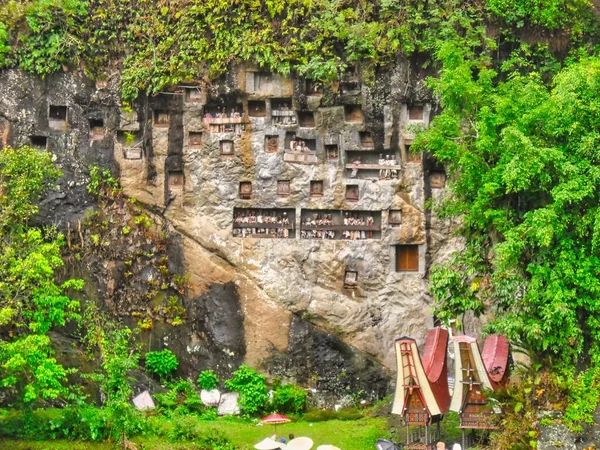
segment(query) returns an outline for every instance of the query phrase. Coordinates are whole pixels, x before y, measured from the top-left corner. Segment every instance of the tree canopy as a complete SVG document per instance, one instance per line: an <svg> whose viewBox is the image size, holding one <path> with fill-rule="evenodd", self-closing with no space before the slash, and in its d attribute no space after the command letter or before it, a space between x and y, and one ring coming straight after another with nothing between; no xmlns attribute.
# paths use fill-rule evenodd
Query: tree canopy
<svg viewBox="0 0 600 450"><path fill-rule="evenodd" d="M439 47L438 56L443 65L439 79L431 80L431 86L440 97L443 111L418 139L418 147L429 149L436 158L447 165L451 180L450 197L442 206L442 214L461 217L460 233L465 239L466 251L455 254L451 262L434 270L432 276L432 290L439 302L438 316L448 319L469 311L494 313L488 329L505 334L528 351L535 360L552 359L559 368L571 369L581 362L597 364L600 360L600 323L597 316L600 306L600 154L598 149L600 124L598 89L600 85L600 58L584 58L560 71L548 86L537 73L513 74L504 81L498 80L498 74L486 61L455 41L448 41Z"/></svg>
<svg viewBox="0 0 600 450"><path fill-rule="evenodd" d="M0 67L16 67L44 76L67 67L81 68L100 77L108 67L122 69L122 94L130 100L145 92L152 94L186 79L217 76L235 63L249 62L286 75L293 72L311 79L326 81L336 80L349 65L358 63L365 79L372 79L375 70L395 62L399 56L428 55L449 29L464 34L474 30L489 30L496 41L495 63L510 69L528 67L542 61L546 68L556 67L552 62L565 56L571 48L592 48L597 29L591 5L587 0L521 0L517 1L487 0L468 2L456 0L289 0L9 0L0 7Z"/></svg>
<svg viewBox="0 0 600 450"><path fill-rule="evenodd" d="M82 287L81 280L68 280L62 284L57 282L57 272L63 265L61 250L63 243L62 236L52 229L43 229L29 226L29 220L39 209L35 204L61 173L53 165L50 154L26 147L20 149L4 148L0 153L0 250L0 386L12 388L16 398L30 403L42 399L56 399L69 393L65 385L69 371L55 360L47 332L56 327L64 326L68 320L78 320L79 303L69 298L66 293L69 289Z"/></svg>

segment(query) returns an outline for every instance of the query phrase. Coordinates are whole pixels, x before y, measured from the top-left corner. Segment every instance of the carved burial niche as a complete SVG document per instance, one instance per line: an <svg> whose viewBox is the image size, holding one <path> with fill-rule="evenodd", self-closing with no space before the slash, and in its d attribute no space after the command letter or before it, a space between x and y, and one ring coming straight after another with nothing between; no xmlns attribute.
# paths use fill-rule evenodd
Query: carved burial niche
<svg viewBox="0 0 600 450"><path fill-rule="evenodd" d="M389 225L392 227L398 227L401 225L402 221L402 210L389 210L388 219Z"/></svg>
<svg viewBox="0 0 600 450"><path fill-rule="evenodd" d="M360 93L360 86L358 82L356 81L343 81L341 82L340 83L340 93L343 95L356 95Z"/></svg>
<svg viewBox="0 0 600 450"><path fill-rule="evenodd" d="M47 144L48 140L46 136L40 136L36 135L30 137L31 146L37 148L43 149L47 149Z"/></svg>
<svg viewBox="0 0 600 450"><path fill-rule="evenodd" d="M190 131L188 134L188 145L191 147L200 147L202 144L202 136L203 138L202 132L196 131Z"/></svg>
<svg viewBox="0 0 600 450"><path fill-rule="evenodd" d="M346 185L345 193L345 197L347 201L355 202L359 200L359 186L357 185Z"/></svg>
<svg viewBox="0 0 600 450"><path fill-rule="evenodd" d="M288 180L278 180L277 183L277 195L283 197L289 196L290 194L290 181Z"/></svg>
<svg viewBox="0 0 600 450"><path fill-rule="evenodd" d="M324 90L322 82L310 80L306 80L306 94L310 96L313 96L322 95Z"/></svg>
<svg viewBox="0 0 600 450"><path fill-rule="evenodd" d="M322 180L311 180L310 183L310 196L313 197L319 197L323 196L324 190L324 184Z"/></svg>
<svg viewBox="0 0 600 450"><path fill-rule="evenodd" d="M339 158L338 144L331 144L329 145L325 145L326 157L327 161L337 161Z"/></svg>
<svg viewBox="0 0 600 450"><path fill-rule="evenodd" d="M419 163L422 161L422 157L421 153L417 153L411 152L410 147L411 149L411 145L407 144L405 144L406 153L407 157L407 162L412 163Z"/></svg>
<svg viewBox="0 0 600 450"><path fill-rule="evenodd" d="M274 111L276 110L281 111L285 111L292 110L292 98L273 98L269 101L271 101L271 110Z"/></svg>
<svg viewBox="0 0 600 450"><path fill-rule="evenodd" d="M423 105L409 105L407 106L408 112L408 117L410 121L423 121L424 119L424 109Z"/></svg>
<svg viewBox="0 0 600 450"><path fill-rule="evenodd" d="M358 283L358 272L354 270L345 269L344 280L344 288L349 289L353 289L357 287Z"/></svg>
<svg viewBox="0 0 600 450"><path fill-rule="evenodd" d="M271 73L267 72L254 72L254 91L266 91L271 90L273 81L273 77Z"/></svg>
<svg viewBox="0 0 600 450"><path fill-rule="evenodd" d="M252 183L248 181L243 181L239 183L239 197L242 199L251 199L252 195Z"/></svg>
<svg viewBox="0 0 600 450"><path fill-rule="evenodd" d="M370 149L374 148L374 141L372 136L370 132L366 131L361 131L363 132L359 132L359 136L361 148Z"/></svg>
<svg viewBox="0 0 600 450"><path fill-rule="evenodd" d="M164 110L154 110L153 113L153 122L156 127L168 127L169 125L169 115L168 111Z"/></svg>
<svg viewBox="0 0 600 450"><path fill-rule="evenodd" d="M279 136L277 135L268 135L266 136L265 137L265 144L264 149L266 153L278 153L279 149Z"/></svg>
<svg viewBox="0 0 600 450"><path fill-rule="evenodd" d="M251 100L249 101L248 102L248 115L251 117L265 117L266 115L266 105L264 101L260 100Z"/></svg>
<svg viewBox="0 0 600 450"><path fill-rule="evenodd" d="M142 158L142 136L140 131L128 131L118 130L117 133L117 142L122 145L123 150L124 158L130 160L137 160Z"/></svg>
<svg viewBox="0 0 600 450"><path fill-rule="evenodd" d="M221 155L226 156L233 156L234 154L234 142L231 140L220 140L219 143Z"/></svg>
<svg viewBox="0 0 600 450"><path fill-rule="evenodd" d="M310 111L298 111L298 118L299 126L301 127L314 128L315 126L315 121L314 112Z"/></svg>
<svg viewBox="0 0 600 450"><path fill-rule="evenodd" d="M344 111L345 121L351 123L363 123L364 119L364 115L363 114L361 105L344 105Z"/></svg>
<svg viewBox="0 0 600 450"><path fill-rule="evenodd" d="M289 125L296 125L297 121L296 117L296 113L292 107L292 98L272 98L271 101L271 112L272 120L273 124L286 126Z"/></svg>
<svg viewBox="0 0 600 450"><path fill-rule="evenodd" d="M401 272L419 271L419 245L395 245L396 259L396 271Z"/></svg>
<svg viewBox="0 0 600 450"><path fill-rule="evenodd" d="M429 182L432 189L440 189L445 187L446 183L446 175L444 171L442 170L434 170L429 173Z"/></svg>
<svg viewBox="0 0 600 450"><path fill-rule="evenodd" d="M67 123L67 106L54 105L50 105L48 112L48 119L50 128L61 129L65 127Z"/></svg>
<svg viewBox="0 0 600 450"><path fill-rule="evenodd" d="M201 87L190 87L185 89L185 101L189 103L194 103L201 102L202 100L202 92L200 88Z"/></svg>
<svg viewBox="0 0 600 450"><path fill-rule="evenodd" d="M169 171L168 174L168 185L169 189L176 189L180 190L183 189L184 183L184 175L183 171Z"/></svg>
<svg viewBox="0 0 600 450"><path fill-rule="evenodd" d="M89 119L89 123L90 131L89 136L90 140L103 140L105 133L104 123L102 119Z"/></svg>

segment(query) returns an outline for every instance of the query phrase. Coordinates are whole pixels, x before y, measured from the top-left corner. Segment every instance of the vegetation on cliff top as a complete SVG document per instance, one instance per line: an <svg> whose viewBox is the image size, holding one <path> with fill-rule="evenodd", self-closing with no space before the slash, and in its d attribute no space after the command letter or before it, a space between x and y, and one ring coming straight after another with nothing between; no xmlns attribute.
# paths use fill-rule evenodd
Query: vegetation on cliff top
<svg viewBox="0 0 600 450"><path fill-rule="evenodd" d="M0 67L17 67L42 76L67 68L82 68L100 77L108 67L122 68L122 94L130 100L142 93L154 93L186 79L216 76L237 62L249 62L286 75L294 72L312 79L327 81L338 79L349 65L358 64L366 79L372 78L374 70L395 62L401 56L432 54L439 39L445 39L448 32L463 34L475 30L492 35L497 49L491 56L495 64L504 64L508 68L532 64L532 59L546 63L554 61L554 56L566 54L571 47L590 46L597 31L591 5L585 0L506 1L502 0L482 0L470 2L455 0L414 1L410 0L235 0L9 0L0 7Z"/></svg>

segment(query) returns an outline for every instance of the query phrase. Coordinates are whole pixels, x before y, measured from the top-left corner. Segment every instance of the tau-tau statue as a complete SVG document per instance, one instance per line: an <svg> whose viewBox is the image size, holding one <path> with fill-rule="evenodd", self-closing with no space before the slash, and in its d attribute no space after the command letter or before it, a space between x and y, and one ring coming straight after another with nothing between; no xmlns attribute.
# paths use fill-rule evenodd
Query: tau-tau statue
<svg viewBox="0 0 600 450"><path fill-rule="evenodd" d="M356 178L356 177L358 173L358 167L353 167L352 170L351 174L351 178ZM355 166L357 166L361 164L361 160L360 155L356 160L351 163Z"/></svg>
<svg viewBox="0 0 600 450"><path fill-rule="evenodd" d="M398 179L398 171L396 168L392 168L391 171L391 177L394 179ZM391 156L391 166L395 167L396 166L398 165L395 155L393 156Z"/></svg>
<svg viewBox="0 0 600 450"><path fill-rule="evenodd" d="M386 161L382 153L379 156L378 164L380 167L379 173L379 177L380 179L384 179L385 177L385 169L382 167L386 165Z"/></svg>

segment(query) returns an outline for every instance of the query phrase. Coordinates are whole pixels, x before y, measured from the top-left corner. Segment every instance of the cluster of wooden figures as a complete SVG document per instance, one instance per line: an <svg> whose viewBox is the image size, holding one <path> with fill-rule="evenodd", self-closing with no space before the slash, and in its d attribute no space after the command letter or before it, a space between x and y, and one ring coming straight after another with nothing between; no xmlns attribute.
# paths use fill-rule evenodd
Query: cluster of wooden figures
<svg viewBox="0 0 600 450"><path fill-rule="evenodd" d="M218 108L216 113L214 115L210 112L206 112L203 117L205 123L208 125L211 132L227 133L234 132L239 136L245 130L245 126L243 122L242 114L234 106L228 114L224 106L223 108Z"/></svg>
<svg viewBox="0 0 600 450"><path fill-rule="evenodd" d="M398 170L393 168L388 169L380 169L379 174L379 179L398 179ZM390 155L388 155L384 158L382 154L379 155L378 166L390 166L394 167L398 165L398 163L395 158Z"/></svg>
<svg viewBox="0 0 600 450"><path fill-rule="evenodd" d="M213 115L211 112L207 112L203 115L204 119L210 120L214 118L219 119L240 119L242 116L240 112L238 111L236 107L232 108L228 114L226 108L222 107L223 108L217 108L217 112Z"/></svg>
<svg viewBox="0 0 600 450"><path fill-rule="evenodd" d="M253 211L239 212L235 214L234 219L233 237L249 237L253 235L265 235L278 238L285 238L289 237L290 227L290 219L286 211L280 214L274 211L264 213L260 211ZM276 227L261 227L260 224L276 225ZM250 225L255 223L257 227L249 227L243 225Z"/></svg>
<svg viewBox="0 0 600 450"><path fill-rule="evenodd" d="M323 229L327 227L338 227L335 222L332 214L312 214L302 219L302 224L301 238L308 239L337 239L336 231L332 229ZM346 212L343 219L343 225L350 227L370 227L374 225L374 218L371 216L361 217L357 214L352 214ZM373 239L373 230L362 230L346 229L341 231L341 235L342 239L352 240ZM314 227L319 227L319 229L309 229Z"/></svg>
<svg viewBox="0 0 600 450"><path fill-rule="evenodd" d="M297 153L299 152L302 153L314 153L314 151L310 149L307 145L305 141L300 140L295 137L293 137L293 138L290 142L290 146L289 151Z"/></svg>

